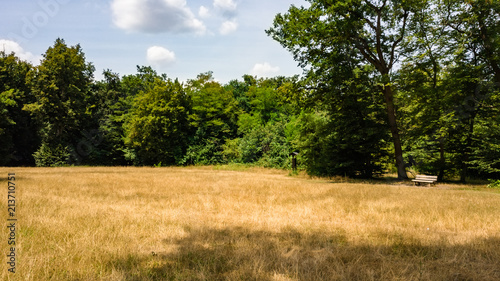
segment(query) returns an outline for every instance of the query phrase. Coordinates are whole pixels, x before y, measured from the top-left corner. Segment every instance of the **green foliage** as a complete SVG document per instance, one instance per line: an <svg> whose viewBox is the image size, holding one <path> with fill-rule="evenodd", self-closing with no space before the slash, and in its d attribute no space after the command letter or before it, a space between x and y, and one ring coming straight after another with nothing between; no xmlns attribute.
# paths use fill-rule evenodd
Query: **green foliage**
<svg viewBox="0 0 500 281"><path fill-rule="evenodd" d="M223 151L223 145L220 144L220 140L214 138L209 139L205 139L202 143L198 144L191 144L188 148L186 153L180 164L186 165L187 164L206 165L210 165L222 163L226 163Z"/></svg>
<svg viewBox="0 0 500 281"><path fill-rule="evenodd" d="M342 120L340 116L332 117L326 112L317 112L315 113L303 113L301 117L301 135L299 147L301 158L305 163L308 174L320 176L333 176L338 175L354 177L369 178L375 175L381 174L384 170L384 159L388 156L387 147L387 135L379 128L384 127L375 122L370 126L361 122L371 122L368 120L354 119L348 120Z"/></svg>
<svg viewBox="0 0 500 281"><path fill-rule="evenodd" d="M245 76L248 91L245 94L248 107L245 113L240 114L238 121L238 132L241 137L226 144L225 151L226 155L232 155L237 162L244 163L250 163L266 167L283 168L290 168L290 158L289 154L295 149L298 133L296 122L297 119L290 113L295 110L288 104L286 104L286 90L282 89L284 84L291 88L290 84L294 83L293 79L287 79L280 77L273 79L252 80Z"/></svg>
<svg viewBox="0 0 500 281"><path fill-rule="evenodd" d="M399 178L407 178L402 157L402 148L396 116L396 110L394 102L394 93L397 88L392 75L393 69L398 57L406 55L402 46L410 38L407 34L408 25L413 25L418 20L417 11L426 6L428 1L399 1L395 0L383 1L332 1L310 0L311 5L307 8L303 7L299 8L292 6L286 14L278 14L275 18L273 27L266 32L291 52L300 65L309 69L309 77L320 99L325 95L322 84L326 83L329 90L333 89L334 96L341 94L342 90L335 89L336 85L342 87L351 80L356 70L362 70L368 66L372 68L370 83L377 86L379 91L384 94L384 100L389 128L392 136L396 163ZM364 93L372 94L373 90Z"/></svg>
<svg viewBox="0 0 500 281"><path fill-rule="evenodd" d="M187 91L192 103L192 113L190 116L190 125L193 129L194 133L190 138L189 148L181 164L214 164L224 162L222 151L225 139L235 138L237 130L237 122L239 110L237 106L237 102L232 93L217 82L214 81L211 72L199 74L196 80L189 80L187 87Z"/></svg>
<svg viewBox="0 0 500 281"><path fill-rule="evenodd" d="M483 65L487 66L493 76L496 83L500 83L500 23L497 18L500 13L500 3L497 1L489 1L473 0L469 1L449 0L451 1L438 2L438 11L435 12L443 18L444 27L447 32L448 48L452 48L459 53L467 53L470 58L475 57L475 60L480 61Z"/></svg>
<svg viewBox="0 0 500 281"><path fill-rule="evenodd" d="M22 61L13 54L7 54L0 50L0 165L32 165L34 162L32 154L39 147L39 142L36 134L37 126L31 119L28 113L22 110L25 104L32 102L33 98L26 83L26 77L31 68L29 63Z"/></svg>
<svg viewBox="0 0 500 281"><path fill-rule="evenodd" d="M83 163L93 165L125 165L129 164L126 157L124 140L124 131L123 126L132 102L132 97L124 90L124 86L118 74L110 71L112 70L106 70L103 72L104 80L95 82L93 88L92 95L89 99L89 103L95 105L89 109L90 113L92 117L89 131L93 133L94 140L89 142L92 144L92 149L88 155L83 159Z"/></svg>
<svg viewBox="0 0 500 281"><path fill-rule="evenodd" d="M86 62L80 45L70 47L60 38L48 49L40 66L34 67L11 54L0 53L0 165L36 165L40 166L83 165L214 165L223 164L291 169L291 152L298 152L298 166L312 175L327 176L373 177L384 172L393 165L390 154L394 154L399 173L411 157L415 160L413 169L421 173L438 174L440 179L458 176L499 179L500 175L500 107L498 54L499 26L496 16L500 10L497 2L463 1L434 2L428 1L333 1L311 0L308 8L292 6L286 14L276 16L274 26L267 32L292 53L301 66L306 69L304 77L280 77L261 79L247 75L224 85L214 80L211 72L203 73L183 84L157 72L148 66L138 66L136 74L122 76L105 69L103 81L93 81L93 65Z"/></svg>
<svg viewBox="0 0 500 281"><path fill-rule="evenodd" d="M286 133L286 125L287 125L284 121L280 121L267 126L264 131L263 137L261 143L263 153L262 158L257 162L262 166L266 167L279 168L291 168L291 160L290 153L294 150L292 143L289 142Z"/></svg>
<svg viewBox="0 0 500 281"><path fill-rule="evenodd" d="M12 89L4 92L0 92L0 125L0 136L5 133L5 129L6 127L11 125L15 125L15 122L10 118L9 113L9 109L10 107L14 107L16 105L16 101L14 99L14 90Z"/></svg>
<svg viewBox="0 0 500 281"><path fill-rule="evenodd" d="M34 157L36 166L41 167L49 167L66 166L70 162L70 158L71 154L68 148L63 146L60 144L56 146L43 143L42 144L39 149L34 153Z"/></svg>
<svg viewBox="0 0 500 281"><path fill-rule="evenodd" d="M288 124L290 118L278 95L280 86L285 83L290 83L285 78L258 80L250 76L244 76L242 82L234 80L224 87L212 81L211 73L200 74L197 80L191 80L188 86L193 103L192 125L195 131L183 162L185 164L243 163L263 166L284 168L289 166L289 156L291 139L285 135L293 131ZM221 130L221 128L229 128L229 130Z"/></svg>
<svg viewBox="0 0 500 281"><path fill-rule="evenodd" d="M499 7L497 4L478 1L447 1L427 8L418 25L413 27L415 41L407 47L412 50L412 56L408 56L399 76L402 91L399 96L402 112L400 119L404 126L407 149L417 160L417 169L422 172L439 175L441 181L446 174L450 177L459 175L463 182L469 176L484 176L498 174L498 149L496 145L496 129L499 121L494 118L498 111L497 93L499 84L494 85L494 81L499 82L496 67L497 61L490 55L498 52L498 45L490 44L498 39L498 35L490 31L497 30L499 26L495 14Z"/></svg>
<svg viewBox="0 0 500 281"><path fill-rule="evenodd" d="M500 180L490 180L490 183L488 184L488 188L493 188L500 189Z"/></svg>
<svg viewBox="0 0 500 281"><path fill-rule="evenodd" d="M0 158L0 165L6 165L9 161L9 157L5 156L10 154L9 153L13 146L13 137L8 133L8 129L15 124L11 117L9 113L10 108L15 107L16 103L14 99L13 89L4 92L0 92L0 155L3 155Z"/></svg>
<svg viewBox="0 0 500 281"><path fill-rule="evenodd" d="M239 145L241 139L238 138L234 139L226 139L224 144L222 146L222 155L223 159L222 162L225 163L234 163L238 162L241 156L240 155Z"/></svg>
<svg viewBox="0 0 500 281"><path fill-rule="evenodd" d="M130 112L130 116L125 124L126 144L129 148L133 149L137 155L135 164L140 165L152 165L161 162L167 165L173 165L179 163L183 157L187 147L187 142L189 131L188 111L190 107L189 100L182 86L178 81L164 80L157 77L146 90L140 92L134 99Z"/></svg>
<svg viewBox="0 0 500 281"><path fill-rule="evenodd" d="M500 123L498 110L496 110L496 117L485 120L480 120L476 126L475 130L473 146L471 148L471 153L469 164L471 170L477 173L480 177L494 176L500 179Z"/></svg>
<svg viewBox="0 0 500 281"><path fill-rule="evenodd" d="M251 164L265 167L280 168L290 168L290 161L289 153L292 151L293 145L287 137L286 126L287 122L276 122L263 125L258 125L251 130L244 134L241 138L229 140L222 146L223 163L236 163Z"/></svg>
<svg viewBox="0 0 500 281"><path fill-rule="evenodd" d="M42 127L40 131L42 146L38 151L37 157L43 157L44 161L37 160L37 164L51 165L59 164L59 162L52 163L48 162L50 159L61 160L61 147L67 147L76 145L74 141L81 137L81 131L85 125L85 121L88 120L86 99L93 79L94 66L86 62L84 53L79 45L68 47L63 39L57 39L54 45L47 50L40 65L31 71L28 78L28 82L36 99L33 103L25 105L25 109L33 114ZM52 157L43 155L52 151L59 154Z"/></svg>

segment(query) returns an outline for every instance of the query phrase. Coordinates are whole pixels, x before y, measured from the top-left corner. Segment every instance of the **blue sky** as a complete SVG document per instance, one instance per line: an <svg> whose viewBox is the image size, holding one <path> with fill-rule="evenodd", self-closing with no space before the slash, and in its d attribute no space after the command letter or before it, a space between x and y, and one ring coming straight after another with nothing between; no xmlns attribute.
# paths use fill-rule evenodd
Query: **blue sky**
<svg viewBox="0 0 500 281"><path fill-rule="evenodd" d="M81 44L88 61L93 63L96 68L95 79L101 79L103 69L109 69L122 75L135 74L137 65L150 65L160 73L165 73L172 78L178 78L183 81L195 78L200 73L213 70L215 79L224 83L234 79L240 79L245 73L261 77L271 77L279 75L289 76L303 73L290 54L271 38L265 34L264 30L270 27L276 13L285 13L292 4L299 6L308 4L303 0L102 0L2 0L2 8L0 12L0 47L8 52L13 51L21 58L37 64L48 47L53 45L56 38L62 38L70 45Z"/></svg>

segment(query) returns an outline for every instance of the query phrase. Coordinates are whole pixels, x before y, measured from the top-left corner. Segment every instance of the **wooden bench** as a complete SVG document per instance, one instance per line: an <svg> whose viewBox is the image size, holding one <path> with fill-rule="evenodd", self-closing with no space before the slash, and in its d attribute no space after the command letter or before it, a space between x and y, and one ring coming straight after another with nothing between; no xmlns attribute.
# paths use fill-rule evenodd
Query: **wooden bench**
<svg viewBox="0 0 500 281"><path fill-rule="evenodd" d="M428 183L429 185L433 184L438 181L437 180L438 177L437 176L421 175L416 175L416 178L412 180L416 186L418 182L419 186L420 184L421 183Z"/></svg>

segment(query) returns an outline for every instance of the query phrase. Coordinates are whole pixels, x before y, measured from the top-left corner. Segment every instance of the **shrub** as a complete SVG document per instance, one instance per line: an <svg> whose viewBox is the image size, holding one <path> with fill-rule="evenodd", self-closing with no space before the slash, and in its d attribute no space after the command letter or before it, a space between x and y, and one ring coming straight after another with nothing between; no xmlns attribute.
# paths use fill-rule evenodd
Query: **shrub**
<svg viewBox="0 0 500 281"><path fill-rule="evenodd" d="M500 189L500 180L490 180L490 185L489 183L488 188L491 188Z"/></svg>
<svg viewBox="0 0 500 281"><path fill-rule="evenodd" d="M70 159L70 155L69 149L65 146L61 145L53 146L53 147L45 143L43 143L39 149L33 155L35 159L36 166L41 167L59 166L63 166L68 165Z"/></svg>

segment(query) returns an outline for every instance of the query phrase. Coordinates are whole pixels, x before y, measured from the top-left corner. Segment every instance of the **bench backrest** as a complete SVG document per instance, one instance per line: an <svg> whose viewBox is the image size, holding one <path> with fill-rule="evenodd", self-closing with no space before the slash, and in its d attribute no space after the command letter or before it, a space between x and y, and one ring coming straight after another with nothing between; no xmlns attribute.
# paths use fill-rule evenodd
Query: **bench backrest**
<svg viewBox="0 0 500 281"><path fill-rule="evenodd" d="M432 180L437 181L438 176L437 178L437 176L421 175L416 175L416 179L419 180L419 179L426 180Z"/></svg>

